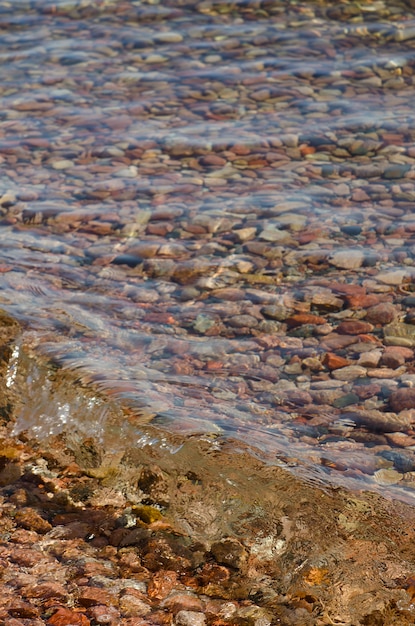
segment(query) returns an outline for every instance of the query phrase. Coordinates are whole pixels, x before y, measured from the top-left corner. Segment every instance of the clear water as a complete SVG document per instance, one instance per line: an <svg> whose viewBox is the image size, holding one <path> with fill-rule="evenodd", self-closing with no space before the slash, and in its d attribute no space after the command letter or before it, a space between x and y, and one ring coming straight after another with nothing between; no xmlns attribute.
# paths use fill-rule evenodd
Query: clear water
<svg viewBox="0 0 415 626"><path fill-rule="evenodd" d="M415 14L411 3L372 1L347 4L285 1L198 2L84 1L0 1L0 306L24 322L33 344L134 413L138 446L148 424L161 432L208 435L247 442L263 458L306 468L328 480L354 481L373 451L366 442L349 446L352 428L340 411L310 426L300 407L278 401L290 382L307 391L308 375L283 369L300 358L321 356L320 335L297 337L261 311L266 305L298 311L317 294L330 294L333 283L344 282L371 288L377 272L403 270L403 286L377 285L375 291L403 298L410 294L414 259L415 117L413 108L415 49ZM363 254L364 260L357 268L339 268L331 260L340 251ZM46 419L44 433L71 426L71 411L57 408L55 427ZM323 312L334 325L342 318L342 311ZM368 482L379 464L361 473ZM329 469L336 462L351 469L347 472ZM344 384L344 393L353 392L353 384ZM244 326L238 315L251 316Z"/></svg>

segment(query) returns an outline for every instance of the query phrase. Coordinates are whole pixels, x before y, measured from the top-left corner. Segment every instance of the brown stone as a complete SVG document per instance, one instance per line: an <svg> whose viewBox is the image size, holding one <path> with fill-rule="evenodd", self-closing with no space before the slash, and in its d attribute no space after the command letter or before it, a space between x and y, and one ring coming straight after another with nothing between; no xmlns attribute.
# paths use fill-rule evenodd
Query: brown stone
<svg viewBox="0 0 415 626"><path fill-rule="evenodd" d="M199 161L202 165L215 166L223 166L227 163L226 159L215 154L209 154L200 158Z"/></svg>
<svg viewBox="0 0 415 626"><path fill-rule="evenodd" d="M330 333L324 337L321 343L321 347L327 351L332 352L343 349L350 345L354 344L358 342L358 337L353 335L340 335L336 333Z"/></svg>
<svg viewBox="0 0 415 626"><path fill-rule="evenodd" d="M211 547L211 551L213 555L218 563L239 569L243 567L247 559L248 553L242 544L238 540L231 538L224 538L218 542L214 543Z"/></svg>
<svg viewBox="0 0 415 626"><path fill-rule="evenodd" d="M63 607L59 607L57 611L47 620L46 624L49 626L90 626L90 620L83 614L67 608Z"/></svg>
<svg viewBox="0 0 415 626"><path fill-rule="evenodd" d="M331 352L327 352L324 356L322 362L328 369L333 370L345 367L350 364L349 360L336 354Z"/></svg>
<svg viewBox="0 0 415 626"><path fill-rule="evenodd" d="M134 595L128 594L124 594L120 599L119 607L122 615L126 617L143 617L147 615L151 612L151 607L146 603L142 600Z"/></svg>
<svg viewBox="0 0 415 626"><path fill-rule="evenodd" d="M287 318L286 322L289 328L294 328L306 324L316 325L320 325L326 323L325 318L315 315L308 313L297 313Z"/></svg>
<svg viewBox="0 0 415 626"><path fill-rule="evenodd" d="M405 409L411 409L415 408L415 388L409 387L402 387L394 391L393 391L389 399L390 405L393 411L397 413Z"/></svg>
<svg viewBox="0 0 415 626"><path fill-rule="evenodd" d="M68 597L68 593L65 588L61 584L54 582L46 582L35 585L24 592L26 597L34 598L49 599L53 598L59 600L64 600Z"/></svg>
<svg viewBox="0 0 415 626"><path fill-rule="evenodd" d="M352 294L345 297L348 305L351 309L355 309L366 308L376 305L379 301L379 297L373 294L363 295L356 294Z"/></svg>
<svg viewBox="0 0 415 626"><path fill-rule="evenodd" d="M177 580L179 575L174 571L162 570L162 571L155 573L148 585L148 594L150 598L158 599L160 600L166 597L178 584Z"/></svg>
<svg viewBox="0 0 415 626"><path fill-rule="evenodd" d="M162 602L161 606L169 610L174 614L182 610L195 611L199 611L203 610L203 606L201 600L197 596L190 593L176 593L174 592Z"/></svg>
<svg viewBox="0 0 415 626"><path fill-rule="evenodd" d="M380 365L383 365L389 368L395 369L400 366L404 365L405 361L413 359L415 353L410 348L397 346L387 346L385 349L380 361Z"/></svg>
<svg viewBox="0 0 415 626"><path fill-rule="evenodd" d="M43 534L49 532L53 527L32 508L26 508L16 512L15 520L17 524L23 528L37 532Z"/></svg>
<svg viewBox="0 0 415 626"><path fill-rule="evenodd" d="M87 587L81 591L78 597L78 602L81 606L88 607L96 605L101 605L108 606L116 603L116 600L112 594L105 590L101 588L95 587Z"/></svg>
<svg viewBox="0 0 415 626"><path fill-rule="evenodd" d="M87 612L88 616L92 621L93 623L106 625L109 626L116 626L121 623L120 613L115 607L109 606L104 606L98 605L90 608Z"/></svg>
<svg viewBox="0 0 415 626"><path fill-rule="evenodd" d="M31 604L17 598L12 600L8 607L8 611L11 616L15 617L19 617L27 619L34 618L39 616L39 611L36 607Z"/></svg>
<svg viewBox="0 0 415 626"><path fill-rule="evenodd" d="M376 325L381 325L388 324L394 321L398 314L396 307L392 303L386 302L384 303L380 303L367 309L366 320Z"/></svg>
<svg viewBox="0 0 415 626"><path fill-rule="evenodd" d="M343 320L336 329L339 334L353 335L357 335L363 333L370 333L373 329L373 325L367 322L360 320Z"/></svg>

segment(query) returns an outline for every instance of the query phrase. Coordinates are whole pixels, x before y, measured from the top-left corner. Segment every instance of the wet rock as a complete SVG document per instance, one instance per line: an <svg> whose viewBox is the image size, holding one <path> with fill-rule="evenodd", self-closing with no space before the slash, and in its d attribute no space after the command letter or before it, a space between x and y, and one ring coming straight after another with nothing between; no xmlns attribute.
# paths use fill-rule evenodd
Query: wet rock
<svg viewBox="0 0 415 626"><path fill-rule="evenodd" d="M340 334L353 335L369 333L373 330L373 325L365 321L359 320L343 320L339 325L336 330Z"/></svg>
<svg viewBox="0 0 415 626"><path fill-rule="evenodd" d="M39 617L39 611L36 607L31 604L17 598L10 602L7 608L9 615L26 619L29 619Z"/></svg>
<svg viewBox="0 0 415 626"><path fill-rule="evenodd" d="M320 405L334 405L336 401L340 400L344 395L343 389L321 389L319 390L312 390L310 393L314 402Z"/></svg>
<svg viewBox="0 0 415 626"><path fill-rule="evenodd" d="M322 360L323 365L325 365L329 370L333 370L345 367L350 365L350 361L347 359L336 354L331 352L327 352L324 356Z"/></svg>
<svg viewBox="0 0 415 626"><path fill-rule="evenodd" d="M348 381L352 381L357 379L366 376L367 372L366 368L362 367L358 365L350 365L345 367L337 369L332 371L332 376L337 380Z"/></svg>
<svg viewBox="0 0 415 626"><path fill-rule="evenodd" d="M306 391L299 389L287 389L282 395L283 400L295 406L304 406L312 403L312 396Z"/></svg>
<svg viewBox="0 0 415 626"><path fill-rule="evenodd" d="M232 317L228 319L227 323L232 327L237 328L255 328L258 324L258 320L254 317L250 315L246 314L237 315Z"/></svg>
<svg viewBox="0 0 415 626"><path fill-rule="evenodd" d="M358 342L359 338L353 335L342 335L335 333L331 333L322 338L321 345L322 349L326 350L331 353L335 353L336 351L341 350L349 346Z"/></svg>
<svg viewBox="0 0 415 626"><path fill-rule="evenodd" d="M175 617L174 623L178 626L205 626L206 622L206 618L204 614L200 612L192 611L182 610L177 613Z"/></svg>
<svg viewBox="0 0 415 626"><path fill-rule="evenodd" d="M396 378L405 372L405 368L406 367L402 366L396 370L384 367L380 368L374 368L368 369L367 376L380 379L394 379Z"/></svg>
<svg viewBox="0 0 415 626"><path fill-rule="evenodd" d="M393 286L402 284L408 276L408 270L394 270L386 272L382 272L376 275L376 279L380 282L384 284Z"/></svg>
<svg viewBox="0 0 415 626"><path fill-rule="evenodd" d="M408 164L395 163L387 167L386 167L383 173L383 176L388 179L396 179L403 178L410 169L410 165Z"/></svg>
<svg viewBox="0 0 415 626"><path fill-rule="evenodd" d="M98 605L90 608L87 612L88 617L95 623L99 625L114 626L120 623L121 619L120 613L117 609L112 606L102 606Z"/></svg>
<svg viewBox="0 0 415 626"><path fill-rule="evenodd" d="M303 325L320 325L325 324L326 321L325 318L309 313L299 313L291 316L286 319L286 322L289 328L296 328Z"/></svg>
<svg viewBox="0 0 415 626"><path fill-rule="evenodd" d="M29 598L38 598L49 599L53 598L57 600L66 600L68 593L64 586L56 582L46 582L35 585L25 591L25 595Z"/></svg>
<svg viewBox="0 0 415 626"><path fill-rule="evenodd" d="M362 266L364 259L364 253L359 250L347 250L343 251L339 251L333 254L329 261L333 265L338 268L343 269L351 269L351 270L360 268Z"/></svg>
<svg viewBox="0 0 415 626"><path fill-rule="evenodd" d="M350 420L359 426L364 426L376 432L388 432L390 433L405 429L411 424L409 418L401 417L395 413L388 412L384 413L374 409L372 410L361 410L343 414L342 418L345 419Z"/></svg>
<svg viewBox="0 0 415 626"><path fill-rule="evenodd" d="M26 529L35 531L41 534L47 533L51 530L52 526L33 509L31 508L26 508L16 512L16 521L18 525Z"/></svg>
<svg viewBox="0 0 415 626"><path fill-rule="evenodd" d="M270 318L274 320L281 321L285 320L290 315L291 311L286 308L285 306L281 305L268 305L261 308L261 313L266 317Z"/></svg>
<svg viewBox="0 0 415 626"><path fill-rule="evenodd" d="M203 609L203 605L201 601L195 594L189 593L174 592L166 598L161 604L162 607L170 611L175 614L181 611L197 612L201 612Z"/></svg>
<svg viewBox="0 0 415 626"><path fill-rule="evenodd" d="M397 483L403 479L402 473L400 473L393 469L379 469L374 474L374 478L378 484L383 485L392 485Z"/></svg>
<svg viewBox="0 0 415 626"><path fill-rule="evenodd" d="M78 603L82 606L86 607L90 607L96 605L101 605L108 606L116 603L116 600L112 594L105 590L100 588L94 587L89 587L82 590L78 597Z"/></svg>
<svg viewBox="0 0 415 626"><path fill-rule="evenodd" d="M365 319L373 324L378 325L383 325L388 324L394 321L398 314L396 307L391 303L387 302L385 303L380 303L374 306L368 308Z"/></svg>
<svg viewBox="0 0 415 626"><path fill-rule="evenodd" d="M59 607L55 613L47 620L46 624L49 626L90 626L90 620L83 614L63 607Z"/></svg>
<svg viewBox="0 0 415 626"><path fill-rule="evenodd" d="M248 557L248 553L244 546L240 542L233 538L225 538L215 543L211 547L211 552L218 563L232 567L236 569L240 569L244 567Z"/></svg>
<svg viewBox="0 0 415 626"><path fill-rule="evenodd" d="M377 368L378 365L382 356L382 350L372 350L367 352L362 353L359 358L357 364L363 367L368 368Z"/></svg>
<svg viewBox="0 0 415 626"><path fill-rule="evenodd" d="M415 388L409 387L401 387L391 393L389 400L390 405L393 411L397 413L401 412L405 409L415 409Z"/></svg>
<svg viewBox="0 0 415 626"><path fill-rule="evenodd" d="M384 340L385 344L389 346L393 346L410 347L415 346L415 326L411 324L401 323L394 322L394 323L388 325L383 328Z"/></svg>
<svg viewBox="0 0 415 626"><path fill-rule="evenodd" d="M124 617L144 617L150 613L152 609L150 605L145 602L141 599L132 594L126 593L120 598L119 603L119 609L121 613Z"/></svg>
<svg viewBox="0 0 415 626"><path fill-rule="evenodd" d="M268 626L272 625L273 617L270 612L263 608L258 606L253 605L251 606L239 608L234 618L235 622L239 626Z"/></svg>
<svg viewBox="0 0 415 626"><path fill-rule="evenodd" d="M384 351L382 356L380 360L380 364L392 369L396 369L404 364L406 360L410 360L414 358L414 354L413 350L404 347L394 346L387 346Z"/></svg>

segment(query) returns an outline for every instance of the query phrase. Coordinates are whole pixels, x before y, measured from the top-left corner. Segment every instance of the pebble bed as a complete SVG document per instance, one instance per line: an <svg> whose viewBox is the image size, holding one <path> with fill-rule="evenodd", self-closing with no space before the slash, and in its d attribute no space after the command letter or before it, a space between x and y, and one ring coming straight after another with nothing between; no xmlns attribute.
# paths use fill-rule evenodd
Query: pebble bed
<svg viewBox="0 0 415 626"><path fill-rule="evenodd" d="M247 444L258 457L281 464L310 479L351 488L369 488L413 504L415 472L415 301L414 284L415 117L413 112L415 24L413 1L343 3L256 1L247 2L98 0L58 2L50 6L39 0L21 0L13 6L0 0L0 103L0 306L27 326L30 344L124 407L140 441L147 426L182 437L200 435ZM33 435L58 435L72 427L69 415L56 416L34 411L19 428ZM130 619L120 608L124 594L120 586L115 604L107 603L119 616L103 621L83 611L79 624ZM18 611L3 620L33 620L41 619ZM17 355L7 355L9 381L13 378ZM266 626L267 615L255 623L235 616L236 623ZM176 624L204 624L182 614ZM194 607L181 606L178 613L195 612ZM86 598L83 606L92 611L94 603ZM139 587L134 599L145 604Z"/></svg>
<svg viewBox="0 0 415 626"><path fill-rule="evenodd" d="M175 431L233 435L290 464L307 463L347 485L357 477L410 490L415 466L413 428L415 319L413 315L415 156L412 106L414 25L411 3L371 2L338 6L310 3L176 3L92 2L59 4L52 10L37 2L20 4L15 16L0 2L5 52L14 76L4 64L0 153L2 163L1 228L2 233L1 300L4 307L37 331L42 349L122 401L142 419ZM36 39L45 41L36 49L43 69L35 69L30 53Z"/></svg>

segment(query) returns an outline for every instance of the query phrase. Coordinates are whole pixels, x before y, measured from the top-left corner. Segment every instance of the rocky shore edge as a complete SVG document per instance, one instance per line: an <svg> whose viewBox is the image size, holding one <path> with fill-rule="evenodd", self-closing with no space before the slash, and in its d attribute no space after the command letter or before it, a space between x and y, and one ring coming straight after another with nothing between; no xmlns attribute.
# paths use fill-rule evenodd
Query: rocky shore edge
<svg viewBox="0 0 415 626"><path fill-rule="evenodd" d="M64 433L37 440L29 432L16 432L16 420L25 400L18 374L10 369L14 347L23 330L8 314L0 314L0 504L0 626L125 625L225 626L318 625L334 624L371 626L413 624L415 608L415 509L408 504L387 499L376 493L346 491L296 477L284 468L263 463L243 444L193 436L179 442L178 436L136 448L129 446L107 454L99 440L89 436L80 441ZM48 386L40 382L42 393L52 393L53 386L67 385L71 374L53 367ZM78 386L72 377L73 396L89 392Z"/></svg>

